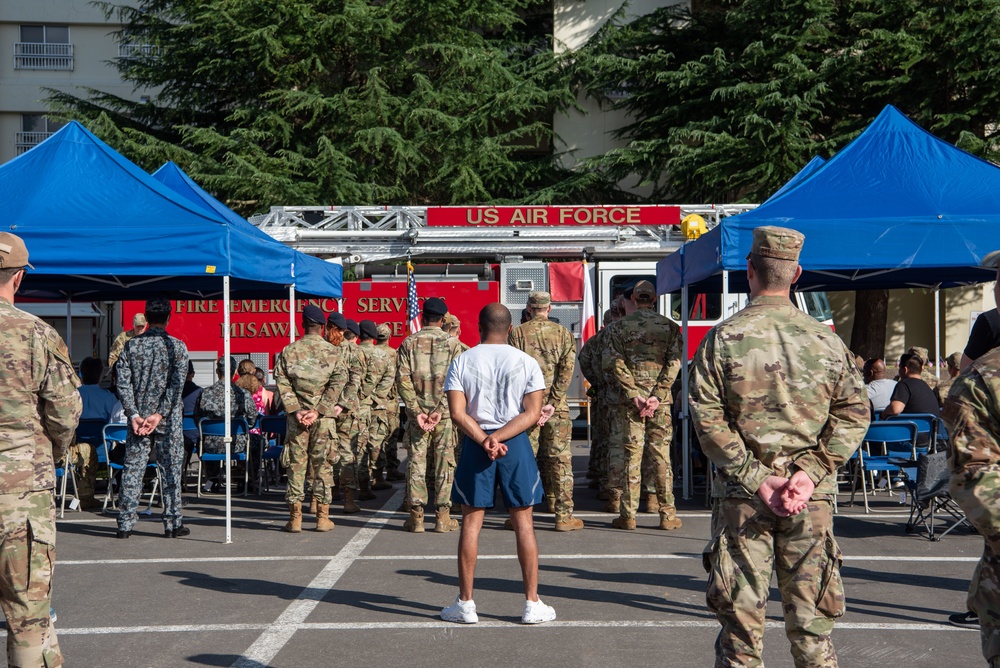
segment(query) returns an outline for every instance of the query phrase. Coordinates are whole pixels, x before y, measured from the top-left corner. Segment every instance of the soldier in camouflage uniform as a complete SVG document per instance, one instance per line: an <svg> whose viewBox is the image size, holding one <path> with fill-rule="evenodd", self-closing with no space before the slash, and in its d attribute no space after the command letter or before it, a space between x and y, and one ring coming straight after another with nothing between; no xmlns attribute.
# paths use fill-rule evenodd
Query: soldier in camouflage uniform
<svg viewBox="0 0 1000 668"><path fill-rule="evenodd" d="M461 353L460 342L443 331L440 326L448 309L443 300L431 297L423 303L422 329L406 338L397 352L397 387L407 412L405 442L409 458L407 470L407 493L410 517L403 526L405 530L417 533L424 532L424 506L429 502L425 478L429 451L433 450L434 458L436 521L435 532L457 531L458 522L450 517L453 474L456 464L454 455L455 441L444 385L446 374L452 362Z"/></svg>
<svg viewBox="0 0 1000 668"><path fill-rule="evenodd" d="M366 359L360 351L356 341L360 330L356 321L345 318L341 313L332 313L327 323L331 328L331 335L338 329L342 337L338 347L341 353L340 362L347 369L347 379L340 396L339 404L342 410L337 420L337 431L339 443L339 465L337 469L338 488L343 496L345 514L361 512L356 502L360 485L359 465L360 453L367 444L367 426L361 416L361 384L364 378Z"/></svg>
<svg viewBox="0 0 1000 668"><path fill-rule="evenodd" d="M108 368L112 371L124 348L125 344L133 338L140 335L146 331L147 323L145 315L140 312L133 317L133 328L119 333L113 342L109 351Z"/></svg>
<svg viewBox="0 0 1000 668"><path fill-rule="evenodd" d="M384 401L386 408L386 435L380 453L378 464L378 471L385 469L385 481L405 480L405 476L398 470L400 463L398 455L398 435L400 420L400 412L397 387L395 382L396 352L388 343L391 336L391 330L388 324L382 323L377 326L377 347L385 352L390 360L393 370L393 382L389 389Z"/></svg>
<svg viewBox="0 0 1000 668"><path fill-rule="evenodd" d="M608 449L610 440L608 390L601 363L604 353L606 334L612 324L621 317L620 300L616 298L612 303L612 308L605 312L601 329L582 346L577 359L584 377L590 385L588 392L590 399L591 448L588 464L588 477L594 478L595 484L590 485L599 489L598 499L608 500Z"/></svg>
<svg viewBox="0 0 1000 668"><path fill-rule="evenodd" d="M921 375L920 378L926 382L931 389L935 389L939 381L929 362L929 352L927 348L921 347L910 347L907 351L907 353L915 355L919 358L922 365Z"/></svg>
<svg viewBox="0 0 1000 668"><path fill-rule="evenodd" d="M79 383L68 356L66 345L51 326L13 306L14 297L25 275L24 268L29 267L27 250L21 238L9 233L0 233L0 344L5 362L0 367L0 515L3 546L0 556L0 603L7 623L7 661L9 666L59 666L64 663L50 616L52 569L55 562L56 529L53 490L55 485L54 461L60 461L73 441L83 404L77 389Z"/></svg>
<svg viewBox="0 0 1000 668"><path fill-rule="evenodd" d="M948 377L943 379L934 387L934 391L939 403L942 407L951 387L959 373L962 353L955 352L946 357L946 361L948 373Z"/></svg>
<svg viewBox="0 0 1000 668"><path fill-rule="evenodd" d="M377 327L372 320L364 320L359 325L361 335L358 350L365 359L365 374L361 386L361 413L364 417L366 440L365 447L359 464L361 499L376 498L370 490L375 488L371 481L387 432L388 422L385 416L387 397L390 389L395 383L395 366L384 349L376 346ZM381 480L381 471L379 470L377 479ZM383 481L382 489L388 487Z"/></svg>
<svg viewBox="0 0 1000 668"><path fill-rule="evenodd" d="M217 361L216 367L218 380L212 385L202 390L195 406L194 417L197 424L203 418L224 419L226 411L225 388L225 359L220 357ZM258 416L256 405L251 394L238 386L230 380L230 418L235 419L244 418L252 428ZM204 436L202 448L206 454L225 454L224 436ZM232 437L230 455L247 452L250 434L239 434ZM200 465L208 469L208 464L215 464L211 471L218 476L220 462L205 462ZM236 369L236 360L230 357L230 370ZM214 477L212 473L207 474L202 472L203 479Z"/></svg>
<svg viewBox="0 0 1000 668"><path fill-rule="evenodd" d="M713 490L713 537L702 558L709 575L707 602L723 626L716 641L716 666L762 666L765 609L774 568L784 607L786 633L796 667L827 668L838 665L831 637L835 620L844 614L845 604L840 569L842 554L833 535L832 501L837 491L836 471L860 445L869 425L869 405L862 379L846 346L830 329L796 308L788 298L789 288L802 272L796 261L805 237L792 229L773 227L755 228L747 272L751 299L744 309L708 332L692 363L690 410L702 449L719 470Z"/></svg>
<svg viewBox="0 0 1000 668"><path fill-rule="evenodd" d="M539 424L529 430L528 435L536 456L549 511L556 514L555 531L570 531L583 529L583 521L574 517L572 455L571 449L572 427L567 399L567 393L575 371L576 343L572 334L564 327L550 320L551 298L549 293L540 291L529 294L528 307L532 319L512 329L509 338L510 345L532 356L542 369L547 389Z"/></svg>
<svg viewBox="0 0 1000 668"><path fill-rule="evenodd" d="M611 394L615 396L615 402L625 408L612 417L617 422L612 427L620 432L609 452L609 479L613 487L621 487L620 516L611 523L614 528L635 530L641 482L641 463L645 453L652 464L655 489L660 517L659 529L668 530L680 528L681 520L677 518L674 502L670 447L672 439L672 386L680 369L682 349L680 328L672 321L656 312L656 290L650 282L643 280L636 284L626 308L630 313L616 323L607 335L602 366Z"/></svg>
<svg viewBox="0 0 1000 668"><path fill-rule="evenodd" d="M337 403L347 378L344 366L336 363L336 349L323 338L325 316L317 306L307 305L302 312L303 337L285 347L276 361L274 374L278 392L287 415L285 446L289 451L286 497L291 518L283 530L293 533L301 532L305 480L308 466L312 466L312 493L317 502L317 531L329 531L335 527L329 519L333 470L338 452L335 420L341 410Z"/></svg>
<svg viewBox="0 0 1000 668"><path fill-rule="evenodd" d="M127 343L116 365L117 386L124 413L129 424L119 499L118 538L128 538L138 519L137 510L144 475L152 450L162 479L163 520L165 535L168 539L190 535L190 528L182 526L180 486L184 453L182 392L188 369L188 350L183 342L167 334L165 329L171 314L171 303L164 298L146 301L145 312L149 327L143 334L132 339Z"/></svg>

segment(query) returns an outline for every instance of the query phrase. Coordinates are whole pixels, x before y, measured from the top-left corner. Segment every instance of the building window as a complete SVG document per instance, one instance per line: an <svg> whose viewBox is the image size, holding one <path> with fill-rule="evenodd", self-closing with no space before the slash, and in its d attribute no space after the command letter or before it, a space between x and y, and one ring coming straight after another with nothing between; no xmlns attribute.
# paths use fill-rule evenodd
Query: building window
<svg viewBox="0 0 1000 668"><path fill-rule="evenodd" d="M156 59L160 48L156 45L150 44L130 43L126 43L118 45L118 57L121 59Z"/></svg>
<svg viewBox="0 0 1000 668"><path fill-rule="evenodd" d="M69 27L64 25L20 25L20 41L14 44L15 69L50 70L74 70L73 47L69 39Z"/></svg>
<svg viewBox="0 0 1000 668"><path fill-rule="evenodd" d="M65 125L63 122L52 120L43 114L21 114L21 131L15 134L16 155L22 154L46 139Z"/></svg>

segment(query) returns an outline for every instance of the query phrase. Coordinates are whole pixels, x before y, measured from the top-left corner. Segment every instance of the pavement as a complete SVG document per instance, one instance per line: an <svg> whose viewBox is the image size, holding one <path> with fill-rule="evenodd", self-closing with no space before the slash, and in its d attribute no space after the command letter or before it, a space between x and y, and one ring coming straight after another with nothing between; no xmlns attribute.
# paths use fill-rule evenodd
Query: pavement
<svg viewBox="0 0 1000 668"><path fill-rule="evenodd" d="M636 532L615 531L585 480L587 445L574 444L577 515L587 523L583 531L556 534L550 513L534 515L540 552L540 597L557 610L557 621L532 627L519 624L524 600L512 533L502 528L504 513L488 513L481 539L475 595L480 622L467 626L443 622L438 615L457 595L457 532L435 535L431 516L424 535L403 532L402 482L349 517L333 506L336 528L330 533L314 533L308 514L301 535L280 532L287 517L282 494L233 499L232 544L225 544L223 496L184 495L185 524L193 531L186 539L164 539L158 515L142 518L130 540L116 540L113 516L69 511L60 522L53 602L58 614L57 632L67 666L237 666L241 668L321 666L585 666L634 665L711 666L718 623L705 609L701 553L709 538L710 517L703 495L679 504L684 527L671 533L657 530L657 516L640 514ZM982 551L982 539L963 527L936 543L905 531L907 508L882 491L866 516L862 504L847 508L844 494L834 527L845 558L843 572L849 610L833 632L841 666L931 668L983 665L978 632L948 626L947 615L963 610L969 579ZM777 591L773 584L764 643L768 667L792 667Z"/></svg>

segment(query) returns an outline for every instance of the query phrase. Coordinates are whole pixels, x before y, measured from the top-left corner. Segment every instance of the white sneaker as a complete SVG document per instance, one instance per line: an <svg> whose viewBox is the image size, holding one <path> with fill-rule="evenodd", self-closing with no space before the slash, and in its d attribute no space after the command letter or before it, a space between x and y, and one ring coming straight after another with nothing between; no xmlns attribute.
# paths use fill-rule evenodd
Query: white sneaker
<svg viewBox="0 0 1000 668"><path fill-rule="evenodd" d="M537 624L556 620L556 613L553 607L546 605L540 599L537 601L526 600L521 622L524 624Z"/></svg>
<svg viewBox="0 0 1000 668"><path fill-rule="evenodd" d="M474 600L463 601L456 597L456 601L441 611L441 618L446 621L467 624L474 624L478 622L478 617Z"/></svg>

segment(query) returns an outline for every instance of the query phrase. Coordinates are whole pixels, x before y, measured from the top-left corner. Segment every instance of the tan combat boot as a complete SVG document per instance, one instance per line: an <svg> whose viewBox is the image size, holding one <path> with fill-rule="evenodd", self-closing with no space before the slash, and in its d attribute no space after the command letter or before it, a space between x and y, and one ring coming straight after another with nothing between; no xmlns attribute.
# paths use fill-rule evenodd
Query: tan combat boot
<svg viewBox="0 0 1000 668"><path fill-rule="evenodd" d="M664 530L674 530L683 527L681 519L677 517L675 508L664 506L661 510L659 529Z"/></svg>
<svg viewBox="0 0 1000 668"><path fill-rule="evenodd" d="M301 532L302 518L302 503L289 503L288 506L290 515L290 519L283 528L284 531L292 533L297 533Z"/></svg>
<svg viewBox="0 0 1000 668"><path fill-rule="evenodd" d="M571 514L564 517L556 517L555 531L560 532L567 532L582 529L584 526L584 521L574 517Z"/></svg>
<svg viewBox="0 0 1000 668"><path fill-rule="evenodd" d="M547 512L555 514L556 501L554 496L547 496L545 497Z"/></svg>
<svg viewBox="0 0 1000 668"><path fill-rule="evenodd" d="M422 533L425 531L424 522L424 510L422 506L413 506L409 511L410 517L404 524L404 530L415 533Z"/></svg>
<svg viewBox="0 0 1000 668"><path fill-rule="evenodd" d="M620 517L619 517L612 520L612 528L618 529L629 530L636 530L636 520Z"/></svg>
<svg viewBox="0 0 1000 668"><path fill-rule="evenodd" d="M610 489L612 490L608 490L609 495L608 500L604 507L604 512L616 513L620 512L620 498L621 494L620 490Z"/></svg>
<svg viewBox="0 0 1000 668"><path fill-rule="evenodd" d="M437 533L444 533L459 530L459 525L458 521L450 518L450 508L446 507L441 507L436 509L436 522L434 530Z"/></svg>
<svg viewBox="0 0 1000 668"><path fill-rule="evenodd" d="M318 506L317 500L315 496L312 496L311 499L308 510L309 514L316 515Z"/></svg>
<svg viewBox="0 0 1000 668"><path fill-rule="evenodd" d="M343 510L345 514L352 514L360 512L360 508L355 501L355 491L351 488L346 488L343 490L344 506Z"/></svg>
<svg viewBox="0 0 1000 668"><path fill-rule="evenodd" d="M645 512L651 514L657 514L660 508L658 499L655 493L647 493L645 496Z"/></svg>
<svg viewBox="0 0 1000 668"><path fill-rule="evenodd" d="M316 531L321 532L326 532L332 530L335 526L333 522L329 520L329 504L317 504L316 521Z"/></svg>
<svg viewBox="0 0 1000 668"><path fill-rule="evenodd" d="M369 489L369 480L363 480L359 482L359 490L357 498L362 501L377 499L376 495Z"/></svg>
<svg viewBox="0 0 1000 668"><path fill-rule="evenodd" d="M374 470L371 489L376 491L392 489L392 485L384 479L382 468Z"/></svg>

